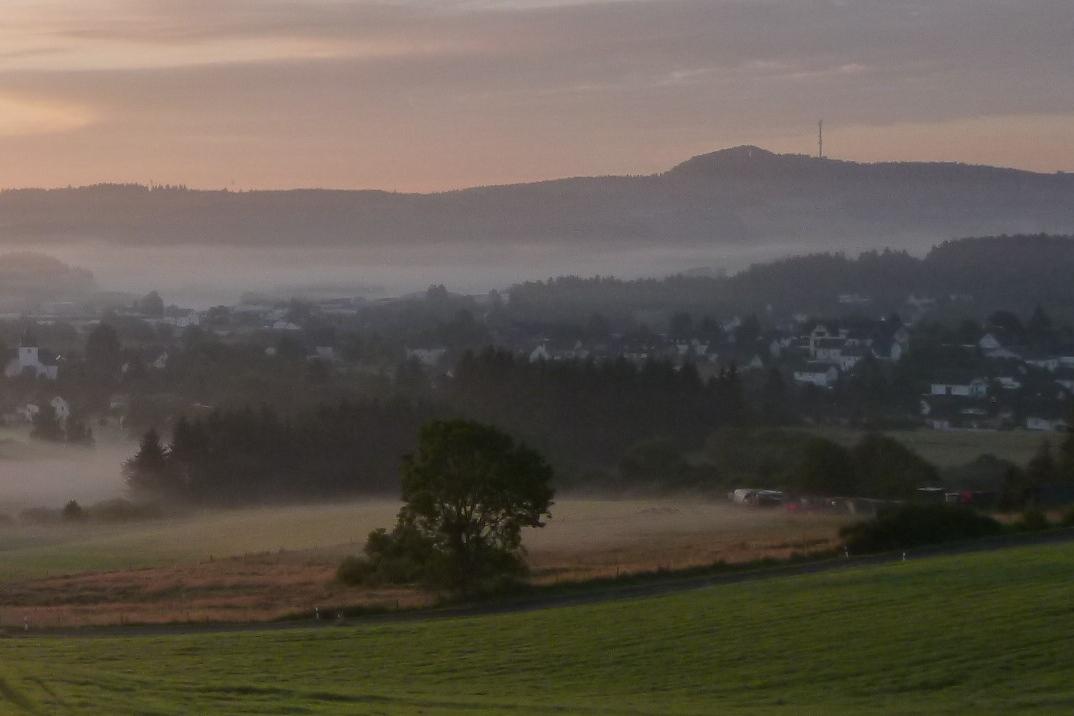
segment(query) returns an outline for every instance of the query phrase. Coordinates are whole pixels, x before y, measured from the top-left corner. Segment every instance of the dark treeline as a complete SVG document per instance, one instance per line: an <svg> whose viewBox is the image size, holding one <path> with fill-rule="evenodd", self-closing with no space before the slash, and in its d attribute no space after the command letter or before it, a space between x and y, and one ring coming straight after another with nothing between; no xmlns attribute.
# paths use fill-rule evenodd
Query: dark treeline
<svg viewBox="0 0 1074 716"><path fill-rule="evenodd" d="M627 448L646 438L665 435L681 446L699 444L707 433L723 424L739 424L745 417L741 381L733 367L704 382L690 363L676 370L669 362L651 361L637 367L623 359L602 363L588 361L530 362L507 351L489 349L478 354L466 353L456 367L454 379L448 383L445 398L454 409L473 419L489 422L514 433L572 471L615 463Z"/></svg>
<svg viewBox="0 0 1074 716"><path fill-rule="evenodd" d="M509 308L515 318L535 321L576 323L595 313L615 322L629 322L645 311L686 312L696 316L765 313L770 309L777 315L800 313L829 315L840 310L839 294L855 294L870 298L869 313L900 311L910 294L934 298L941 310L947 303L957 303L959 313L984 317L998 309L1028 312L1041 305L1065 318L1074 314L1074 237L1036 235L973 238L943 242L920 259L901 251L868 251L853 259L841 253L826 253L795 257L759 264L731 276L675 276L664 279L559 278L544 282L527 282L511 289Z"/></svg>
<svg viewBox="0 0 1074 716"><path fill-rule="evenodd" d="M169 446L165 446L155 430L147 431L137 454L123 468L130 490L137 496L201 504L231 506L291 500L305 500L357 494L394 494L398 490L399 458L411 450L421 425L438 415L434 407L403 402L345 403L287 417L270 408L220 411L199 418L178 420Z"/></svg>
<svg viewBox="0 0 1074 716"><path fill-rule="evenodd" d="M138 453L124 468L132 493L197 504L229 506L366 494L397 494L401 459L413 451L421 426L436 419L463 418L492 424L540 451L556 469L558 486L586 490L651 493L681 490L715 493L742 486L782 489L798 494L907 499L921 486L942 484L953 489L985 490L997 494L1008 508L1048 500L1054 486L1074 486L1074 432L1066 436L1055 455L1048 444L1026 468L989 458L943 473L895 440L872 432L850 449L791 426L795 422L768 408L769 385L751 391L732 367L705 381L690 364L678 368L655 360L637 367L626 361L531 362L507 352L492 349L463 355L450 378L411 387L413 394L386 400L347 401L316 409L220 409L176 422L168 444L154 431L148 432Z"/></svg>
<svg viewBox="0 0 1074 716"><path fill-rule="evenodd" d="M412 449L421 424L441 417L463 417L490 423L511 433L546 454L568 480L589 470L615 464L629 447L648 438L667 436L680 450L702 443L704 436L722 424L738 424L745 412L737 373L731 369L704 383L691 366L676 370L669 363L651 362L638 368L625 361L608 362L530 363L507 352L492 350L466 354L456 367L455 376L434 390L427 385L420 396L383 401L356 401L287 415L272 408L223 410L177 421L167 447L155 432L148 433L137 456L125 468L131 490L206 504L232 505L295 499L315 499L348 494L395 494L401 457Z"/></svg>

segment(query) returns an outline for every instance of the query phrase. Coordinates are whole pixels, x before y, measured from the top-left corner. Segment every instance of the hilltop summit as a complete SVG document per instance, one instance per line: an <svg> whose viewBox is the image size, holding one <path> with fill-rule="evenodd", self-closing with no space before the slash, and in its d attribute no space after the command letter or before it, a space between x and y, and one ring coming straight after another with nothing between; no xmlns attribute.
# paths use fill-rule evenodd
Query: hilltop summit
<svg viewBox="0 0 1074 716"><path fill-rule="evenodd" d="M957 236L1074 232L1074 175L1036 173L1013 169L940 162L896 162L862 163L794 154L777 154L751 144L698 155L658 175L575 178L429 194L316 190L235 192L111 187L106 191L90 189L26 190L0 192L0 234L12 241L45 246L79 237L132 245L202 244L271 247L291 245L349 247L450 244L609 246L712 247L734 243L796 245L804 249L885 246L897 248L922 247Z"/></svg>

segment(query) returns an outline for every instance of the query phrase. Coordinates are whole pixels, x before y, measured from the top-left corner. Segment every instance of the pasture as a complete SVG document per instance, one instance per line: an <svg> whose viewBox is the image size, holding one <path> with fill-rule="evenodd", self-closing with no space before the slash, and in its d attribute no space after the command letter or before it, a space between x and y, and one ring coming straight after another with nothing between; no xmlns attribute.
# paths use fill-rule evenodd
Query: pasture
<svg viewBox="0 0 1074 716"><path fill-rule="evenodd" d="M1074 545L1064 544L895 563L884 566L725 585L659 597L504 614L294 630L165 636L35 637L0 640L0 704L5 712L43 713L248 714L319 713L507 713L706 714L829 713L868 714L1070 712L1074 707L1074 653L1068 648L1074 632L1069 576L1074 568Z"/></svg>

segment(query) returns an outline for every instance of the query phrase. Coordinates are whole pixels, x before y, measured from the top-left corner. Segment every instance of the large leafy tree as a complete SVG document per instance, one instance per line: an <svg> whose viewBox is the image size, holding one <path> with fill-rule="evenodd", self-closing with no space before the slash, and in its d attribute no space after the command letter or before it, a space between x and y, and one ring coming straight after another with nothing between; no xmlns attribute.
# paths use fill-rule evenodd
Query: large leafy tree
<svg viewBox="0 0 1074 716"><path fill-rule="evenodd" d="M419 563L429 565L434 573L425 575L467 593L483 580L519 570L522 566L522 528L544 526L555 490L549 484L554 473L541 455L495 428L470 421L454 420L431 422L421 429L417 451L404 459L402 474L402 498L405 503L399 514L395 539L433 552L412 557ZM377 553L390 551L377 548L368 551L376 560ZM380 533L380 546L385 546L384 535Z"/></svg>

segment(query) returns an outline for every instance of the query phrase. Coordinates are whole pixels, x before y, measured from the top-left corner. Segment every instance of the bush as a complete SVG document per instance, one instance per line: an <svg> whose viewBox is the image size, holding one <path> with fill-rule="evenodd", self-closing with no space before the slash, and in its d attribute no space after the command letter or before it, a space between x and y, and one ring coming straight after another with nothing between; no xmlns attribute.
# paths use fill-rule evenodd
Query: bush
<svg viewBox="0 0 1074 716"><path fill-rule="evenodd" d="M347 584L365 584L369 585L392 584L437 583L441 568L433 543L408 524L400 524L391 533L382 528L370 533L364 548L365 557L347 557L337 570L337 578Z"/></svg>
<svg viewBox="0 0 1074 716"><path fill-rule="evenodd" d="M1064 527L1074 527L1074 506L1067 511L1061 519L1060 525Z"/></svg>
<svg viewBox="0 0 1074 716"><path fill-rule="evenodd" d="M158 519L164 516L164 512L158 503L150 502L134 502L121 498L96 503L88 508L89 515L95 520L103 522L125 522L143 520Z"/></svg>
<svg viewBox="0 0 1074 716"><path fill-rule="evenodd" d="M355 556L348 556L343 561L338 568L336 574L337 580L345 584L352 585L369 584L372 580L372 576L375 569L373 563L366 559Z"/></svg>
<svg viewBox="0 0 1074 716"><path fill-rule="evenodd" d="M881 512L874 519L847 526L839 531L848 549L856 553L865 553L907 548L956 540L976 538L999 534L1003 530L1002 525L993 519L966 508L943 505L907 505Z"/></svg>
<svg viewBox="0 0 1074 716"><path fill-rule="evenodd" d="M1042 511L1030 509L1023 512L1021 519L1014 523L1013 527L1019 531L1040 531L1049 529L1052 526L1047 517Z"/></svg>
<svg viewBox="0 0 1074 716"><path fill-rule="evenodd" d="M62 511L62 519L66 522L83 522L88 517L85 511L76 500L70 500L65 506Z"/></svg>

